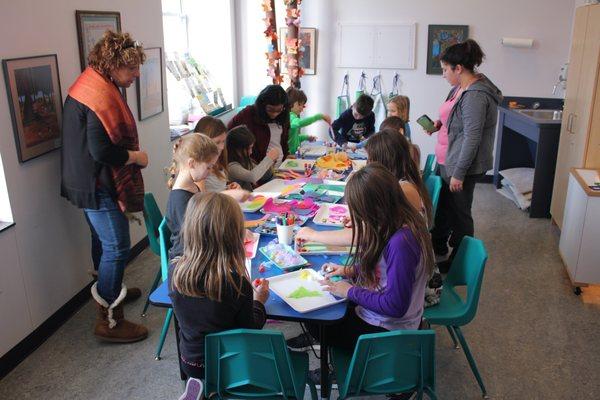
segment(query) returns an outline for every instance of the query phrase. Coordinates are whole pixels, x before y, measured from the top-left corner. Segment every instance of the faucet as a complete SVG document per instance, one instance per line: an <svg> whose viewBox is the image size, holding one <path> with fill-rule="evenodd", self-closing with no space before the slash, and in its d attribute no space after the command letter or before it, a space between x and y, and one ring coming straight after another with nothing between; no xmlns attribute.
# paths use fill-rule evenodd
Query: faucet
<svg viewBox="0 0 600 400"><path fill-rule="evenodd" d="M563 95L566 88L566 85L568 69L568 63L565 63L561 68L558 79L553 88L552 94L556 96L557 90L560 87L563 91Z"/></svg>
<svg viewBox="0 0 600 400"><path fill-rule="evenodd" d="M540 108L541 106L540 102L534 102L532 105L532 109L536 110Z"/></svg>

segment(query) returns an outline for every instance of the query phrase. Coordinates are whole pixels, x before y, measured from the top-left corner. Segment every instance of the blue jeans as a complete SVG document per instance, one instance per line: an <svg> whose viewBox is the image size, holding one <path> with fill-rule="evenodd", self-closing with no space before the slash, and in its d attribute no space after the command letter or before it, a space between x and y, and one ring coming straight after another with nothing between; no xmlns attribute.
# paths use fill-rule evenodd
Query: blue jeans
<svg viewBox="0 0 600 400"><path fill-rule="evenodd" d="M99 209L84 209L86 219L90 227L92 239L92 256L94 267L98 272L97 289L98 293L108 304L112 304L119 294L122 286L123 275L130 250L129 224L128 220L117 204L105 190L98 189L96 193Z"/></svg>

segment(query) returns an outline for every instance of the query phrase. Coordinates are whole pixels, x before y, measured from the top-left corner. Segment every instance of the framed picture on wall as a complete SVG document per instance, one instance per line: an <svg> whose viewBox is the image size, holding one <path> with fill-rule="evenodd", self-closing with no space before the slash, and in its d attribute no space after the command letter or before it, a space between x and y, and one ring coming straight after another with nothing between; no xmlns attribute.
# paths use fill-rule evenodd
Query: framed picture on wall
<svg viewBox="0 0 600 400"><path fill-rule="evenodd" d="M469 28L467 25L428 25L428 40L427 63L426 74L441 75L442 71L439 58L443 51L450 46L464 41L468 38Z"/></svg>
<svg viewBox="0 0 600 400"><path fill-rule="evenodd" d="M54 54L41 56L3 60L2 62L7 90L9 106L19 161L24 162L58 148L62 145L61 123L62 119L62 98L60 86L57 56Z"/></svg>
<svg viewBox="0 0 600 400"><path fill-rule="evenodd" d="M316 75L316 62L317 30L316 28L300 28L299 31L298 37L300 41L300 50L304 52L299 62L299 66L304 69L304 75ZM283 27L279 29L279 49L283 54L287 53L285 42L287 34L287 27ZM282 73L287 73L287 65L282 61L281 69Z"/></svg>
<svg viewBox="0 0 600 400"><path fill-rule="evenodd" d="M140 67L140 75L137 79L137 86L138 118L141 121L158 114L164 111L163 98L163 88L162 73L163 67L162 50L159 46L152 48L143 48L147 58L144 63Z"/></svg>
<svg viewBox="0 0 600 400"><path fill-rule="evenodd" d="M88 11L76 10L76 21L81 68L82 72L87 66L87 58L89 53L93 47L104 34L106 30L111 30L117 32L121 32L121 21L119 12L99 11Z"/></svg>

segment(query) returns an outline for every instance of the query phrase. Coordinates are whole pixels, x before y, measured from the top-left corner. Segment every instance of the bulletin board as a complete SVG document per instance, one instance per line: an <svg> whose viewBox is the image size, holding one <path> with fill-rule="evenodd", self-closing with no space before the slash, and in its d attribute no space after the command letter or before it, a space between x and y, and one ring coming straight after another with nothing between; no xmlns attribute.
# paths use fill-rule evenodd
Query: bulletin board
<svg viewBox="0 0 600 400"><path fill-rule="evenodd" d="M416 23L379 24L349 23L339 23L338 28L339 45L337 66L344 68L380 68L403 69L415 69Z"/></svg>

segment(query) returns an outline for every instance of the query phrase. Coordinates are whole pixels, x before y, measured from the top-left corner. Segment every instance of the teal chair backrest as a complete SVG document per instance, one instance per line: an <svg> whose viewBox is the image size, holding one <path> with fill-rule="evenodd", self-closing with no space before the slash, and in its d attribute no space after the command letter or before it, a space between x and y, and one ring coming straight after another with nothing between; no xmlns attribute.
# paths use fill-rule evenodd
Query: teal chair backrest
<svg viewBox="0 0 600 400"><path fill-rule="evenodd" d="M435 164L435 155L433 154L429 154L426 159L425 165L423 171L423 180L425 180L430 176L433 171L435 167L434 162Z"/></svg>
<svg viewBox="0 0 600 400"><path fill-rule="evenodd" d="M294 372L283 334L279 331L239 329L207 335L205 339L205 394L217 394L219 398L247 398L258 397L303 399L305 386L295 387Z"/></svg>
<svg viewBox="0 0 600 400"><path fill-rule="evenodd" d="M161 266L161 273L163 282L168 279L168 272L169 258L168 253L171 247L171 242L170 238L171 236L171 232L167 225L166 219L163 218L160 224L158 229L159 233L159 239Z"/></svg>
<svg viewBox="0 0 600 400"><path fill-rule="evenodd" d="M242 108L248 105L250 105L254 104L257 97L258 96L242 96L238 107Z"/></svg>
<svg viewBox="0 0 600 400"><path fill-rule="evenodd" d="M337 382L341 398L357 396L406 392L410 390L421 390L425 387L435 390L435 333L431 330L398 330L382 333L360 335L347 373L345 382Z"/></svg>
<svg viewBox="0 0 600 400"><path fill-rule="evenodd" d="M449 273L443 283L444 287L443 290L451 289L452 291L457 286L467 286L467 291L466 298L460 310L455 310L454 320L453 325L460 326L468 324L476 315L486 262L488 258L488 254L482 241L469 236L464 236L459 246L459 248L452 262Z"/></svg>
<svg viewBox="0 0 600 400"><path fill-rule="evenodd" d="M163 217L152 193L144 193L144 210L143 214L150 248L156 255L160 255L160 250L158 236L158 228Z"/></svg>
<svg viewBox="0 0 600 400"><path fill-rule="evenodd" d="M435 220L435 217L439 201L440 194L442 186L442 177L435 175L429 175L424 182L432 203L432 216Z"/></svg>

